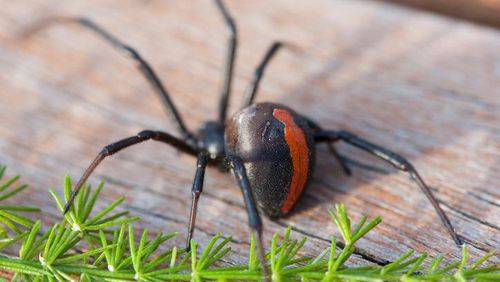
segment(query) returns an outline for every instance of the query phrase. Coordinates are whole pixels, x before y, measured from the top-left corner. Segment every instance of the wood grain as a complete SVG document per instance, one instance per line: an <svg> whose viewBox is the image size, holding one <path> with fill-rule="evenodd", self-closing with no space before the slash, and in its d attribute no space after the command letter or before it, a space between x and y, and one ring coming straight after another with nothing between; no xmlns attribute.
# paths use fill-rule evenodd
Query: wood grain
<svg viewBox="0 0 500 282"><path fill-rule="evenodd" d="M284 1L230 1L228 6L239 26L241 47L238 51L231 112L237 109L254 67L269 44L278 38L295 46L279 54L271 64L263 81L257 100L284 103L310 117L326 128L345 129L392 149L411 160L431 186L460 235L470 246L471 257L475 258L500 245L500 34L494 30L380 2L362 1ZM77 179L102 146L145 129L173 130L159 102L132 63L87 32L77 27L53 27L27 39L21 40L18 35L36 20L51 15L83 15L93 19L136 48L150 61L170 91L188 126L194 130L206 119L215 118L227 32L211 1L131 1L1 1L0 27L0 163L8 165L11 173L21 174L33 188L18 203L43 206L45 222L55 221L59 216L47 192L48 187L60 187L65 173ZM330 237L337 234L326 210L338 202L344 202L354 218L381 215L385 220L374 232L359 242L359 254L354 262L386 263L411 248L434 255L444 253L447 258L456 258L459 252L426 199L405 175L350 147L342 145L338 147L343 155L380 169L376 170L353 166L354 177L346 177L324 147L319 148L315 179L291 216L275 222L265 219L265 241L288 225L311 239L306 246L309 252L316 253L327 246ZM189 210L190 188L195 169L195 160L161 144L151 143L137 146L106 160L91 178L93 184L104 178L108 183L99 206L104 206L121 195L127 196L125 207L145 219L140 224L157 232L181 232L176 243L183 244ZM239 190L231 176L209 168L201 201L195 237L203 244L218 230L233 236L235 252L244 254L248 245L245 211ZM242 258L233 254L228 263Z"/></svg>

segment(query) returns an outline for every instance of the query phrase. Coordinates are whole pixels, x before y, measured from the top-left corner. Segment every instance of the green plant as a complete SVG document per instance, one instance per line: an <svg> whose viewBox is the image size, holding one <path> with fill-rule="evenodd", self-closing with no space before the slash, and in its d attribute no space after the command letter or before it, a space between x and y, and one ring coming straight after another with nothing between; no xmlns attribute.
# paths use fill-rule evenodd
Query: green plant
<svg viewBox="0 0 500 282"><path fill-rule="evenodd" d="M1 250L23 239L27 236L26 230L32 226L34 222L30 219L18 213L26 213L39 212L39 208L24 206L4 205L3 202L16 195L26 189L29 186L20 184L18 183L21 176L16 176L9 179L4 179L6 168L5 166L0 166L0 245L0 250Z"/></svg>
<svg viewBox="0 0 500 282"><path fill-rule="evenodd" d="M40 221L34 222L16 213L21 212L32 212L37 210L29 207L19 208L0 206L0 223L3 227L1 234L6 246L16 244L20 246L18 256L0 255L0 268L13 273L13 280L31 281L158 281L261 280L261 267L256 255L254 238L250 238L251 242L248 263L243 265L226 266L219 261L232 250L228 245L231 238L224 238L219 234L213 237L207 246L201 247L192 240L190 253L176 247L168 247L168 241L177 234L160 234L151 238L146 228L139 237L135 232L134 223L138 218L128 216L126 211L114 212L124 199L118 200L100 211L93 211L102 187L102 182L94 193L89 185L83 188L73 207L60 223L55 224L42 233ZM348 267L344 264L354 252L354 244L381 222L380 216L369 221L364 216L356 225L352 225L344 206L340 203L330 213L332 220L338 228L344 242L344 247L337 251L337 239L333 237L330 247L314 258L300 253L307 239L292 239L291 228L286 229L282 237L274 235L267 256L272 281L383 281L436 281L440 280L455 281L475 280L480 281L500 281L500 270L499 266L483 266L485 261L494 254L493 252L472 263L468 262L467 247L463 247L462 260L443 266L443 256L439 256L423 267L428 254L414 255L413 251L407 252L393 262L384 266L377 265ZM64 182L64 200L68 199L72 182L67 177ZM1 192L12 186L17 180L6 180L0 187ZM61 211L64 204L55 192L50 191L57 205ZM11 190L11 196L24 189L19 187ZM2 168L0 176L6 171Z"/></svg>

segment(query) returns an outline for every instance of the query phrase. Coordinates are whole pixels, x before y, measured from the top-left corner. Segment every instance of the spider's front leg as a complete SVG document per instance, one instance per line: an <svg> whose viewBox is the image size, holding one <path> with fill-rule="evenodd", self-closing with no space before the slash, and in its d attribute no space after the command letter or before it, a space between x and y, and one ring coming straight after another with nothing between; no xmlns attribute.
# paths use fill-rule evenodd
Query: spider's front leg
<svg viewBox="0 0 500 282"><path fill-rule="evenodd" d="M429 187L411 163L403 157L398 154L378 145L374 144L347 131L342 131L325 130L315 133L315 142L330 142L343 141L353 146L363 150L387 162L399 170L407 172L417 184L421 190L426 196L433 206L445 227L457 245L461 246L462 242L452 225L445 212L441 208L438 202Z"/></svg>
<svg viewBox="0 0 500 282"><path fill-rule="evenodd" d="M153 140L168 144L183 152L197 156L198 149L186 141L173 136L165 132L149 130L144 130L134 136L128 137L106 146L102 149L78 181L74 188L69 200L66 204L64 211L64 215L69 211L79 191L88 178L100 163L106 158L116 153L121 150L148 140Z"/></svg>
<svg viewBox="0 0 500 282"><path fill-rule="evenodd" d="M172 100L168 91L152 67L136 49L125 43L120 39L90 19L78 17L74 18L70 17L50 17L41 20L35 23L28 29L24 32L23 36L28 37L54 24L76 24L92 32L116 49L136 62L137 66L144 77L161 100L174 125L176 126L183 139L192 144L196 141L189 130L187 129L181 116L177 108Z"/></svg>
<svg viewBox="0 0 500 282"><path fill-rule="evenodd" d="M265 250L264 250L262 234L263 232L262 220L258 210L255 198L247 175L246 170L241 159L234 157L230 157L229 162L235 177L242 192L245 204L247 210L248 220L248 224L255 239L256 237L257 248L264 278L265 281L269 281L269 274L265 257Z"/></svg>
<svg viewBox="0 0 500 282"><path fill-rule="evenodd" d="M208 163L208 155L205 151L198 154L197 166L195 175L192 187L192 199L190 213L188 229L188 234L186 242L186 250L190 251L190 242L192 238L194 230L197 212L198 202L203 189L204 178L206 167Z"/></svg>

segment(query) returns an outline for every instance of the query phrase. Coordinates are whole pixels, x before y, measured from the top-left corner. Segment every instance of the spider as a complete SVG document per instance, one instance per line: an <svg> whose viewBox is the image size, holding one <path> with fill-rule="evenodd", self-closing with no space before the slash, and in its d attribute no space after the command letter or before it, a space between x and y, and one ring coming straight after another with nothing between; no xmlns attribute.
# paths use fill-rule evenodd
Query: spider
<svg viewBox="0 0 500 282"><path fill-rule="evenodd" d="M259 210L272 218L279 218L290 212L311 180L315 164L316 144L327 143L331 154L339 161L345 173L350 176L351 172L332 144L341 141L372 154L402 171L407 172L432 204L443 224L455 242L460 245L461 241L447 217L429 188L412 164L401 156L383 147L370 142L347 131L325 130L310 119L283 105L275 103L253 103L266 66L283 44L278 41L270 46L256 69L241 109L228 119L227 112L230 96L237 42L237 29L233 19L221 0L214 0L230 32L229 43L224 72L224 82L220 98L218 120L206 121L195 135L186 127L167 90L150 65L137 51L95 23L85 18L52 17L38 24L34 31L45 27L52 23L75 23L91 31L136 62L140 70L161 100L177 130L179 137L163 131L146 130L103 147L75 185L71 196L65 207L64 214L70 210L76 195L92 173L104 159L128 147L150 140L166 143L183 152L197 157L197 165L192 188L192 197L187 236L187 249L193 235L199 198L202 194L205 170L208 165L217 166L222 170L232 172L242 192L247 213L250 230L257 239L257 246L265 277L267 276L262 238L263 227Z"/></svg>

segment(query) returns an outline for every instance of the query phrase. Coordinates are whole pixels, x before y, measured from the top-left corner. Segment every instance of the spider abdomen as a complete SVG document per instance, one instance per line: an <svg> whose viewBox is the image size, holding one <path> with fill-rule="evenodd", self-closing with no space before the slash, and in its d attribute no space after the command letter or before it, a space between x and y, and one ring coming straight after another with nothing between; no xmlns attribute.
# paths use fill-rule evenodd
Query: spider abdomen
<svg viewBox="0 0 500 282"><path fill-rule="evenodd" d="M289 108L278 104L268 103L259 103L246 108L236 113L228 123L225 132L226 153L241 158L245 166L250 183L261 209L270 217L280 217L290 212L307 186L313 172L315 157L315 147L312 133L306 119Z"/></svg>

